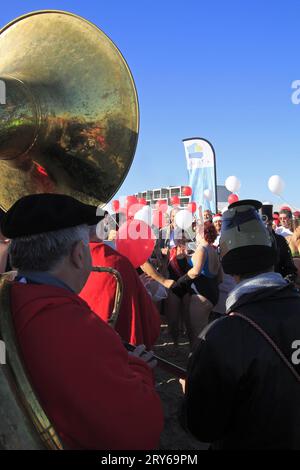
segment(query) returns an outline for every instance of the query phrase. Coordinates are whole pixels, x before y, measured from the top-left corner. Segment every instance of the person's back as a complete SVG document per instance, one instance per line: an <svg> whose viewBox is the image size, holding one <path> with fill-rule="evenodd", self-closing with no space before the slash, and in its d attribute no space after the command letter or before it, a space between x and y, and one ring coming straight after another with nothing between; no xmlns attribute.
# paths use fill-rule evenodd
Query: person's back
<svg viewBox="0 0 300 470"><path fill-rule="evenodd" d="M123 282L123 296L118 319L115 328L123 340L135 345L138 344L145 344L148 349L152 347L159 335L160 331L160 317L158 311L151 298L142 284L136 271L128 259L104 243L90 243L90 248L93 265L111 267L117 270L121 275ZM101 318L107 322L113 309L116 289L116 282L111 274L92 272L89 277L84 287L80 293L80 297L87 302L93 311Z"/></svg>
<svg viewBox="0 0 300 470"><path fill-rule="evenodd" d="M186 411L186 426L199 440L212 443L212 448L221 449L275 449L285 448L300 449L300 385L287 367L264 338L250 325L243 319L233 316L226 316L207 327L201 336L200 343L189 366L189 376L186 400L188 404ZM276 288L258 292L242 296L230 309L243 314L252 319L268 333L290 360L295 351L295 341L300 338L300 295L290 284L280 290ZM300 364L294 366L300 374Z"/></svg>
<svg viewBox="0 0 300 470"><path fill-rule="evenodd" d="M196 251L192 257L192 265L197 266L198 264L199 274L194 280L195 291L199 294L208 299L211 304L210 311L213 306L217 304L219 296L219 290L218 286L222 279L222 272L218 254L216 248L212 245L217 235L216 229L213 224L205 221L203 237L198 237L200 243Z"/></svg>
<svg viewBox="0 0 300 470"><path fill-rule="evenodd" d="M128 355L121 343L116 332L101 320L91 311L86 303L73 293L59 287L33 284L24 284L15 282L12 289L12 309L17 339L28 374L46 412L64 442L71 449L149 449L157 447L162 424L162 417L159 399L154 390L152 372L148 366L137 358Z"/></svg>
<svg viewBox="0 0 300 470"><path fill-rule="evenodd" d="M2 233L10 239L10 258L13 266L18 272L11 288L11 312L21 359L30 382L39 399L42 406L66 447L73 449L116 449L124 450L157 448L163 423L161 404L154 387L152 368L155 364L152 353L145 353L144 346L138 346L129 355L118 334L97 316L77 294L85 284L92 267L89 245L90 226L97 224L96 207L88 206L67 196L52 194L42 194L23 197L9 209L1 224Z"/></svg>
<svg viewBox="0 0 300 470"><path fill-rule="evenodd" d="M17 338L25 365L33 385L57 431L69 448L82 449L148 449L157 447L162 421L159 399L153 388L153 375L149 367L138 359L128 354L120 342L117 334L91 311L83 300L59 287L31 284L27 285L15 283L12 292L12 309Z"/></svg>
<svg viewBox="0 0 300 470"><path fill-rule="evenodd" d="M206 246L200 247L204 250L205 254L205 259L203 267L202 266L201 274L209 278L213 278L217 276L219 269L220 264L216 250L213 246L208 245Z"/></svg>
<svg viewBox="0 0 300 470"><path fill-rule="evenodd" d="M226 300L226 316L212 323L203 331L197 348L194 352L188 366L188 375L182 412L182 422L198 439L211 443L213 449L300 449L300 298L299 291L279 274L273 271L276 255L271 235L264 225L257 212L262 205L257 201L246 200L233 203L224 215L220 246L222 266L225 273L232 275L237 283ZM279 348L285 356L287 363L279 356ZM270 336L273 347L266 338L265 334Z"/></svg>

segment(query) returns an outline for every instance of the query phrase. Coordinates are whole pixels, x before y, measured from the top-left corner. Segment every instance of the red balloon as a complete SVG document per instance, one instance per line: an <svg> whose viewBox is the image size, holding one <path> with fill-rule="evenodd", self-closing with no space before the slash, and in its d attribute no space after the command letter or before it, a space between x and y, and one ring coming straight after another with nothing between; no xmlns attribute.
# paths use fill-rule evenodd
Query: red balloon
<svg viewBox="0 0 300 470"><path fill-rule="evenodd" d="M178 205L180 204L180 200L178 196L174 196L170 198L170 201L171 205Z"/></svg>
<svg viewBox="0 0 300 470"><path fill-rule="evenodd" d="M137 198L135 197L137 196L127 196L125 202L124 206L126 207L124 208L127 208L134 204L137 204L138 202Z"/></svg>
<svg viewBox="0 0 300 470"><path fill-rule="evenodd" d="M196 212L197 208L197 206L196 202L190 202L189 204L188 202L187 209L187 210L191 212L192 213Z"/></svg>
<svg viewBox="0 0 300 470"><path fill-rule="evenodd" d="M124 223L120 228L117 234L116 241L116 247L117 251L127 257L131 262L135 268L140 266L145 263L152 254L155 244L155 236L152 230L145 222L138 220L131 220Z"/></svg>
<svg viewBox="0 0 300 470"><path fill-rule="evenodd" d="M158 200L155 205L156 209L162 211L162 212L166 212L168 208L168 204L167 204L166 200Z"/></svg>
<svg viewBox="0 0 300 470"><path fill-rule="evenodd" d="M191 196L192 194L192 188L188 186L183 186L182 190L182 194L185 196Z"/></svg>
<svg viewBox="0 0 300 470"><path fill-rule="evenodd" d="M162 204L159 208L160 211L164 213L166 213L169 207L167 203L165 201L164 204Z"/></svg>
<svg viewBox="0 0 300 470"><path fill-rule="evenodd" d="M138 203L130 205L127 209L127 214L128 218L133 218L136 213L137 212L145 206L143 205Z"/></svg>
<svg viewBox="0 0 300 470"><path fill-rule="evenodd" d="M120 205L120 204L118 200L113 200L112 203L112 208L115 213L117 213L119 211Z"/></svg>
<svg viewBox="0 0 300 470"><path fill-rule="evenodd" d="M166 224L165 212L161 210L157 209L152 211L154 212L153 213L152 224L160 229L161 228L163 228Z"/></svg>
<svg viewBox="0 0 300 470"><path fill-rule="evenodd" d="M138 203L144 206L145 205L147 205L147 202L145 198L138 198L137 201Z"/></svg>
<svg viewBox="0 0 300 470"><path fill-rule="evenodd" d="M228 197L228 202L229 204L233 204L233 203L238 201L239 199L238 195L234 194L230 194Z"/></svg>

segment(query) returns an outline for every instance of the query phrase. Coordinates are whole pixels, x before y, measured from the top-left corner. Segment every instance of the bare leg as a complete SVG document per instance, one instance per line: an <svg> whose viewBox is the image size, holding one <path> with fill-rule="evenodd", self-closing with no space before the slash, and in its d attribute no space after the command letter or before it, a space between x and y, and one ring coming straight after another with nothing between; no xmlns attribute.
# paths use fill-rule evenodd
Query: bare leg
<svg viewBox="0 0 300 470"><path fill-rule="evenodd" d="M165 312L168 324L169 332L174 342L174 346L178 346L179 330L181 310L181 299L171 291L169 291L169 294L165 304Z"/></svg>
<svg viewBox="0 0 300 470"><path fill-rule="evenodd" d="M197 342L199 335L205 326L207 326L210 313L212 311L213 305L211 302L204 297L200 295L192 295L190 299L189 318L189 324L190 328L189 333L189 338L192 349Z"/></svg>

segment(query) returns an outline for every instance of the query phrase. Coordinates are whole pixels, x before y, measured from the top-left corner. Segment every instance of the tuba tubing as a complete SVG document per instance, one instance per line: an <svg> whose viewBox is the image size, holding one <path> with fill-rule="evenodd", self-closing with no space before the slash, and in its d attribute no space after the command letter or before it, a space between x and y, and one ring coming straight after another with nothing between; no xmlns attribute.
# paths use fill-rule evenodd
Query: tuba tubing
<svg viewBox="0 0 300 470"><path fill-rule="evenodd" d="M108 321L108 324L113 328L115 328L118 318L120 311L121 304L123 296L123 282L120 273L116 270L110 267L106 267L96 266L92 268L92 272L105 273L111 274L115 279L116 281L116 291L114 305L113 310L110 317Z"/></svg>
<svg viewBox="0 0 300 470"><path fill-rule="evenodd" d="M118 318L120 311L121 304L123 295L123 282L120 273L116 270L110 267L104 267L96 266L92 268L92 272L108 273L114 276L116 280L116 292L114 305L113 310L108 323L112 328L115 328ZM183 368L162 358L162 357L155 355L153 356L157 363L159 368L174 375L179 378L183 378L185 379L187 375L187 371ZM123 341L125 348L129 351L133 351L135 348L135 346L127 342Z"/></svg>

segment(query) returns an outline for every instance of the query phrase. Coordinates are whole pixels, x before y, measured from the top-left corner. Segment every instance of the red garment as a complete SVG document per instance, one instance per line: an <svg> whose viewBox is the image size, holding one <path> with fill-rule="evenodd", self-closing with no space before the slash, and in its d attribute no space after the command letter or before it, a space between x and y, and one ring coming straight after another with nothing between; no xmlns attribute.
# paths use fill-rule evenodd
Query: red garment
<svg viewBox="0 0 300 470"><path fill-rule="evenodd" d="M147 349L150 349L156 341L160 332L160 316L157 309L141 281L135 269L128 259L104 243L90 243L93 266L99 266L112 267L120 273L123 281L123 297L119 315L115 329L120 335L122 339L133 344L145 344ZM94 312L107 323L113 309L116 286L116 282L113 276L109 274L92 272L90 275L86 284L80 294L80 297L86 301Z"/></svg>
<svg viewBox="0 0 300 470"><path fill-rule="evenodd" d="M43 285L14 283L12 287L12 313L16 331L16 335L29 378L47 414L64 442L70 449L132 450L157 448L163 424L163 418L160 400L154 389L152 370L142 361L128 354L115 331L93 313L85 302L75 294L59 287Z"/></svg>
<svg viewBox="0 0 300 470"><path fill-rule="evenodd" d="M177 255L177 247L174 247L170 249L169 258L169 264L174 272L178 277L179 278L185 274L187 274L181 268L178 262Z"/></svg>

